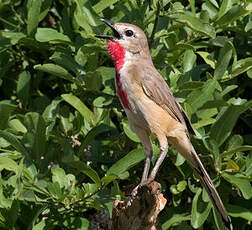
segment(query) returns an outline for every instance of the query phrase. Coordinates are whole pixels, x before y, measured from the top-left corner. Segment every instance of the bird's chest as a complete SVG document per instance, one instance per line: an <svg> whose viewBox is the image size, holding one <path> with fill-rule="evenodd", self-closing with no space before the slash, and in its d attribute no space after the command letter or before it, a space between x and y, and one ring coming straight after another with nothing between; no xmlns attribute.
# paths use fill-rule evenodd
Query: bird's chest
<svg viewBox="0 0 252 230"><path fill-rule="evenodd" d="M131 110L134 108L134 103L132 99L132 93L133 91L132 84L131 84L129 76L128 76L121 71L119 72L116 71L115 83L116 87L117 94L124 109Z"/></svg>
<svg viewBox="0 0 252 230"><path fill-rule="evenodd" d="M141 107L143 103L143 93L142 88L138 81L130 74L130 70L127 68L122 68L121 71L117 72L115 81L116 85L117 94L123 107L125 111L128 116L134 117L134 119L141 123L144 118Z"/></svg>

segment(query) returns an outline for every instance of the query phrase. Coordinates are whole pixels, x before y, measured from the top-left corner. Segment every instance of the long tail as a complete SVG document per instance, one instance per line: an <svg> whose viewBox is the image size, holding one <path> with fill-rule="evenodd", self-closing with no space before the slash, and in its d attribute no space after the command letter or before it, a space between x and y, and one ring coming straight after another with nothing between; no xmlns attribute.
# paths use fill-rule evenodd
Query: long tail
<svg viewBox="0 0 252 230"><path fill-rule="evenodd" d="M191 159L189 163L191 164L197 173L199 177L202 184L206 190L215 208L219 214L225 226L228 230L233 230L233 227L231 222L231 218L229 217L227 212L218 193L215 188L211 179L208 174L199 158L194 149L193 149L190 155L194 158L193 162L192 159Z"/></svg>

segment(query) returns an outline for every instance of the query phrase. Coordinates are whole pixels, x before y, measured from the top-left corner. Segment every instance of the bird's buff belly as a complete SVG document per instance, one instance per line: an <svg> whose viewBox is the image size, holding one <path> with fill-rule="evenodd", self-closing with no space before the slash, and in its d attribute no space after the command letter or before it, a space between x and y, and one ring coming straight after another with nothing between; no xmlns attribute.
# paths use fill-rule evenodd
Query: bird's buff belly
<svg viewBox="0 0 252 230"><path fill-rule="evenodd" d="M167 136L169 132L174 129L175 126L179 123L173 119L169 116L168 112L151 100L144 94L139 98L134 98L134 99L129 97L130 104L132 109L131 110L127 109L125 109L125 111L129 120L131 127L134 126L140 127L148 130L154 133L158 133L160 132L166 134Z"/></svg>

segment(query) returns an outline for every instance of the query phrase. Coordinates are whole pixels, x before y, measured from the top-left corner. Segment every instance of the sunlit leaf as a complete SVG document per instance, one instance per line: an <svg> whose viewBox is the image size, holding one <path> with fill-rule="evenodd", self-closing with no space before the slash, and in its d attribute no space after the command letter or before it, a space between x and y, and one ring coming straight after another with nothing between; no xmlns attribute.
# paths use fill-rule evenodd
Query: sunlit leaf
<svg viewBox="0 0 252 230"><path fill-rule="evenodd" d="M250 221L252 221L252 214L251 210L245 208L240 206L228 204L227 206L226 204L226 208L230 216L235 217L240 217Z"/></svg>
<svg viewBox="0 0 252 230"><path fill-rule="evenodd" d="M113 175L117 175L117 176L134 166L146 158L145 157L142 147L137 149L133 150L114 164L111 166L107 172L108 175L112 174Z"/></svg>
<svg viewBox="0 0 252 230"><path fill-rule="evenodd" d="M184 221L187 221L191 219L191 216L190 215L186 213L181 213L183 214L175 214L168 220L162 225L162 229L170 229L170 228L173 224L180 223Z"/></svg>
<svg viewBox="0 0 252 230"><path fill-rule="evenodd" d="M216 121L212 126L210 132L211 138L213 138L220 145L226 140L231 133L232 130L237 120L241 113L242 113L248 109L252 106L252 101L251 101L241 105L231 105L227 107L222 108L218 116Z"/></svg>
<svg viewBox="0 0 252 230"><path fill-rule="evenodd" d="M49 63L41 65L35 65L34 68L35 69L46 72L59 77L70 81L74 82L74 78L67 70L60 66L55 64Z"/></svg>
<svg viewBox="0 0 252 230"><path fill-rule="evenodd" d="M78 110L83 117L84 117L86 121L90 124L94 123L95 120L94 115L90 110L80 99L75 96L71 94L65 94L61 95L62 98L77 110Z"/></svg>
<svg viewBox="0 0 252 230"><path fill-rule="evenodd" d="M222 177L230 183L232 184L241 190L243 197L248 200L249 199L252 197L252 186L249 181L245 178L239 177L239 175L238 174L234 175L228 174L229 173L224 173L223 172Z"/></svg>
<svg viewBox="0 0 252 230"><path fill-rule="evenodd" d="M83 162L78 161L75 161L68 163L73 167L77 169L81 172L88 176L89 177L96 183L97 187L100 187L101 185L101 181L99 177L99 176L96 171L89 166L88 166Z"/></svg>
<svg viewBox="0 0 252 230"><path fill-rule="evenodd" d="M190 13L188 12L183 13L185 14L179 14L173 15L174 18L180 22L184 23L186 25L194 30L202 33L212 38L215 38L216 34L214 28L209 24L204 24L201 20Z"/></svg>
<svg viewBox="0 0 252 230"><path fill-rule="evenodd" d="M227 68L231 59L232 55L232 50L233 44L232 46L231 42L226 42L223 48L221 48L220 52L216 66L216 68L214 72L214 78L217 79L221 79L224 75L227 70Z"/></svg>
<svg viewBox="0 0 252 230"><path fill-rule="evenodd" d="M55 30L50 28L39 28L38 27L37 32L35 35L36 40L40 42L45 42L58 43L63 42L70 43L70 40L68 36L58 32L58 31Z"/></svg>
<svg viewBox="0 0 252 230"><path fill-rule="evenodd" d="M40 10L42 2L41 0L29 0L27 6L28 6L27 19L27 33L30 35L34 35L36 31L39 22L39 18L38 15L40 14Z"/></svg>
<svg viewBox="0 0 252 230"><path fill-rule="evenodd" d="M233 6L228 12L218 19L217 23L222 26L223 25L225 25L231 23L238 18L244 15L250 14L248 13L250 12L243 7L239 5L235 5L237 6Z"/></svg>
<svg viewBox="0 0 252 230"><path fill-rule="evenodd" d="M196 193L193 199L192 208L191 223L194 228L198 228L203 225L209 214L212 206L210 202L206 203L202 200L202 190L203 189L199 188Z"/></svg>
<svg viewBox="0 0 252 230"><path fill-rule="evenodd" d="M101 1L97 3L97 4L93 6L93 10L94 9L96 13L100 13L101 12L108 7L112 5L118 1L120 0L108 0L106 1Z"/></svg>

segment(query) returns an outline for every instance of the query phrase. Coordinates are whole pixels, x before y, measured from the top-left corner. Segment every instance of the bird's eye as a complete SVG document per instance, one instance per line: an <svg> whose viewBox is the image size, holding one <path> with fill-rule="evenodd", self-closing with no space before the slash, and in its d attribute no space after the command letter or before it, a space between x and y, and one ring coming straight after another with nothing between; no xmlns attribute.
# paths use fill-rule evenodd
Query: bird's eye
<svg viewBox="0 0 252 230"><path fill-rule="evenodd" d="M134 34L132 30L126 30L125 33L127 37L130 37L134 35L132 34Z"/></svg>

